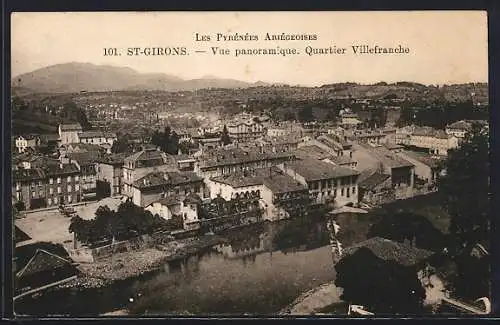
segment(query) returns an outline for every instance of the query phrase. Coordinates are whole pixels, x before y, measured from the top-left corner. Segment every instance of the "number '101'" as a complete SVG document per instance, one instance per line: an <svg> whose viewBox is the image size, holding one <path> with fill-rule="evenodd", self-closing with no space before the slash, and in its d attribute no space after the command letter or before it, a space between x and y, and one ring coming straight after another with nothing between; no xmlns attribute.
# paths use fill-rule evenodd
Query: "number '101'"
<svg viewBox="0 0 500 325"><path fill-rule="evenodd" d="M117 48L104 48L104 56L119 56L119 54Z"/></svg>

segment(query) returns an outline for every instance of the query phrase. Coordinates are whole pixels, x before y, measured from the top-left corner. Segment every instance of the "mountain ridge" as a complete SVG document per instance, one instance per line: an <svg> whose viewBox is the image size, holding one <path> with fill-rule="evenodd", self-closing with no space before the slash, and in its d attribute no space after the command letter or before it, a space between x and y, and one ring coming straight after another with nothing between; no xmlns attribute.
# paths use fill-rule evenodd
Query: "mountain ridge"
<svg viewBox="0 0 500 325"><path fill-rule="evenodd" d="M83 91L112 91L135 90L152 90L175 91L192 90L206 88L246 88L258 85L272 85L259 81L255 83L232 79L219 78L211 75L193 79L185 79L165 73L142 73L128 67L121 67L109 65L98 65L90 63L70 62L49 66L19 75L11 79L11 86L20 87L39 93L71 93Z"/></svg>

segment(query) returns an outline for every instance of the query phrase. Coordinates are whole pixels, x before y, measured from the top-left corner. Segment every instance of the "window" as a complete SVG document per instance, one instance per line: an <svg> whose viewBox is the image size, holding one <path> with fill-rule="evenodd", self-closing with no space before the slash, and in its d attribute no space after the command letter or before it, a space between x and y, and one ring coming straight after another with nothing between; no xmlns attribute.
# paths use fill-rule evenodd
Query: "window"
<svg viewBox="0 0 500 325"><path fill-rule="evenodd" d="M345 189L347 190L347 196L349 199L350 195L350 188Z"/></svg>
<svg viewBox="0 0 500 325"><path fill-rule="evenodd" d="M59 177L57 177L57 184L60 184L61 182L61 178Z"/></svg>
<svg viewBox="0 0 500 325"><path fill-rule="evenodd" d="M75 187L75 191L79 191L79 184L76 184Z"/></svg>
<svg viewBox="0 0 500 325"><path fill-rule="evenodd" d="M16 184L16 191L22 190L21 189L21 185L18 181Z"/></svg>
<svg viewBox="0 0 500 325"><path fill-rule="evenodd" d="M57 204L58 202L58 198L56 197L54 197L54 204Z"/></svg>
<svg viewBox="0 0 500 325"><path fill-rule="evenodd" d="M67 190L67 192L71 192L72 190L72 186L70 185L68 185Z"/></svg>
<svg viewBox="0 0 500 325"><path fill-rule="evenodd" d="M38 184L38 186L42 186L42 181L39 181Z"/></svg>
<svg viewBox="0 0 500 325"><path fill-rule="evenodd" d="M79 181L79 177L77 174L74 179L76 180L74 181Z"/></svg>
<svg viewBox="0 0 500 325"><path fill-rule="evenodd" d="M36 196L36 192L34 191L32 191L32 197L35 198Z"/></svg>
<svg viewBox="0 0 500 325"><path fill-rule="evenodd" d="M42 197L43 196L43 192L41 189L39 192L39 197Z"/></svg>
<svg viewBox="0 0 500 325"><path fill-rule="evenodd" d="M61 193L61 187L57 187L57 193Z"/></svg>
<svg viewBox="0 0 500 325"><path fill-rule="evenodd" d="M352 194L355 194L356 190L356 187L353 187L352 190Z"/></svg>
<svg viewBox="0 0 500 325"><path fill-rule="evenodd" d="M71 203L72 201L72 196L70 195L68 195L68 203Z"/></svg>
<svg viewBox="0 0 500 325"><path fill-rule="evenodd" d="M35 187L36 183L35 185L35 182L32 182L31 185L31 187Z"/></svg>
<svg viewBox="0 0 500 325"><path fill-rule="evenodd" d="M49 194L53 194L53 188L51 188L53 187L49 188Z"/></svg>
<svg viewBox="0 0 500 325"><path fill-rule="evenodd" d="M53 184L54 181L53 178L50 178L49 180L49 184Z"/></svg>
<svg viewBox="0 0 500 325"><path fill-rule="evenodd" d="M69 176L68 175L67 180L68 183L71 182L71 176Z"/></svg>
<svg viewBox="0 0 500 325"><path fill-rule="evenodd" d="M21 194L22 193L18 192L16 194L16 199L19 201L21 198Z"/></svg>
<svg viewBox="0 0 500 325"><path fill-rule="evenodd" d="M333 191L333 197L336 197L337 195L337 191L335 188Z"/></svg>
<svg viewBox="0 0 500 325"><path fill-rule="evenodd" d="M341 191L341 196L344 196L344 188L342 188Z"/></svg>
<svg viewBox="0 0 500 325"><path fill-rule="evenodd" d="M49 197L47 201L49 206L52 205L52 199L50 198Z"/></svg>

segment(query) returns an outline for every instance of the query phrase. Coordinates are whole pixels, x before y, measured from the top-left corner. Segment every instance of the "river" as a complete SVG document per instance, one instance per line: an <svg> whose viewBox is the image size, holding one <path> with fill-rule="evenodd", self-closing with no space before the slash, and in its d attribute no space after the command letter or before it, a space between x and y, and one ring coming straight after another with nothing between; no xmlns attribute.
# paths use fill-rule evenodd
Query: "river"
<svg viewBox="0 0 500 325"><path fill-rule="evenodd" d="M325 217L316 218L287 220L275 223L264 223L233 230L220 234L230 240L229 244L218 246L193 256L186 260L165 264L164 269L133 279L114 284L110 287L79 292L65 290L45 292L40 297L23 299L16 307L17 314L44 316L52 315L93 316L119 309L126 309L130 315L163 315L183 313L202 315L211 315L274 314L290 303L302 293L326 282L334 280L335 274ZM346 220L352 218L347 214Z"/></svg>

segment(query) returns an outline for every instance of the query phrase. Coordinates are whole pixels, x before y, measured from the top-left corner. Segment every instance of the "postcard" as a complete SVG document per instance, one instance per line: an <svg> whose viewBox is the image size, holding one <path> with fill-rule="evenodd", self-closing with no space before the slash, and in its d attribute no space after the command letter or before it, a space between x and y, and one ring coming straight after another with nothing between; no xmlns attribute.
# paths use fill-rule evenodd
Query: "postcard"
<svg viewBox="0 0 500 325"><path fill-rule="evenodd" d="M303 316L354 317L413 315L486 315L491 313L491 273L490 266L488 36L486 11L369 11L247 12L16 12L11 15L12 204L13 208L13 303L16 317L72 317L127 316L136 317Z"/></svg>

